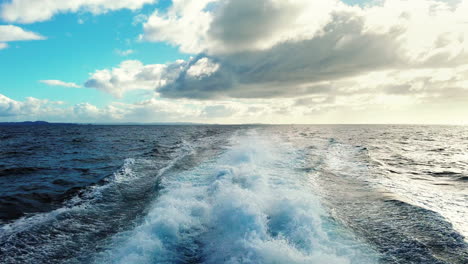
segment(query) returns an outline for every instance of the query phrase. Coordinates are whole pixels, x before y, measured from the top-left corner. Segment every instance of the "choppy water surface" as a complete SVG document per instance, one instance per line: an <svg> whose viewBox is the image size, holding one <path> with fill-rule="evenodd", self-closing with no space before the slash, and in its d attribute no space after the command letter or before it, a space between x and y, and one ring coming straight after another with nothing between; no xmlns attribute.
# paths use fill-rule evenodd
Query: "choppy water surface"
<svg viewBox="0 0 468 264"><path fill-rule="evenodd" d="M468 263L468 223L468 127L430 126L44 126L0 126L0 263Z"/></svg>

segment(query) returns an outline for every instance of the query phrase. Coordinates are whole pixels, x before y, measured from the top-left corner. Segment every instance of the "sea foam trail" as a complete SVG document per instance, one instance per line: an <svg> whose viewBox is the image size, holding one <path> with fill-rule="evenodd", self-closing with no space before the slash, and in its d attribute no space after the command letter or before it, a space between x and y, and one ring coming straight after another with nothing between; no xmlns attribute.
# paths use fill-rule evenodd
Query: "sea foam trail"
<svg viewBox="0 0 468 264"><path fill-rule="evenodd" d="M376 263L376 258L372 250L360 243L327 216L308 186L306 175L300 170L294 169L299 154L291 147L279 141L250 132L246 135L233 137L229 148L219 157L209 162L204 163L189 171L172 173L163 178L161 184L163 188L159 196L154 202L143 222L133 230L122 233L113 238L108 250L97 255L95 263Z"/></svg>

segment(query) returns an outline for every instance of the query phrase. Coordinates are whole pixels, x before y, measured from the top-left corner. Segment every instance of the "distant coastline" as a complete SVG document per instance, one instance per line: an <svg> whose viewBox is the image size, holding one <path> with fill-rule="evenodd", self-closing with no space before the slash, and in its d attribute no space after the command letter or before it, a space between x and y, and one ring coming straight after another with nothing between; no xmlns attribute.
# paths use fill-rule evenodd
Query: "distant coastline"
<svg viewBox="0 0 468 264"><path fill-rule="evenodd" d="M65 123L41 121L22 121L18 122L0 122L0 126L33 126L56 125L120 125L124 126L126 125L130 126L137 125L211 125L209 124L198 123L186 122L171 122L149 123L128 122L116 123Z"/></svg>
<svg viewBox="0 0 468 264"><path fill-rule="evenodd" d="M22 122L0 122L0 126L16 126L20 125L29 126L35 126L52 125L79 125L75 123L51 123L44 121L24 121Z"/></svg>

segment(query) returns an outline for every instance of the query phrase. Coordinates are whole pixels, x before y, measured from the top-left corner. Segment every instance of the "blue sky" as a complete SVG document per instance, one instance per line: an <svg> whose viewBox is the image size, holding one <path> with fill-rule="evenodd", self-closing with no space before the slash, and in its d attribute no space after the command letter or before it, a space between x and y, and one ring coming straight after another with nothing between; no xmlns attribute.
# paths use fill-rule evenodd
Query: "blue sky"
<svg viewBox="0 0 468 264"><path fill-rule="evenodd" d="M294 0L290 1L204 0L195 1L143 0L102 0L50 1L45 4L44 0L0 0L0 121L15 121L41 119L52 121L91 122L130 122L187 121L217 123L267 122L280 123L466 123L464 101L467 96L465 61L468 38L464 20L468 1L408 0L360 1Z"/></svg>
<svg viewBox="0 0 468 264"><path fill-rule="evenodd" d="M120 10L96 16L86 13L77 13L59 14L48 21L25 25L24 29L39 33L48 39L41 41L13 42L10 48L0 51L0 70L2 77L0 84L0 91L15 100L22 100L29 96L67 102L73 104L85 101L97 105L104 105L113 99L100 92L93 89L81 89L54 87L38 82L39 80L50 79L66 80L80 84L87 80L89 74L97 69L113 67L125 59L137 59L146 64L153 63L164 63L180 59L186 59L188 55L179 53L178 48L164 43L149 43L138 40L138 35L142 33L141 24L135 24L133 20L139 14L150 14L156 9L164 10L170 5L170 1L161 1L156 5L146 5L138 11ZM117 50L128 50L129 48L135 52L125 57L117 54Z"/></svg>

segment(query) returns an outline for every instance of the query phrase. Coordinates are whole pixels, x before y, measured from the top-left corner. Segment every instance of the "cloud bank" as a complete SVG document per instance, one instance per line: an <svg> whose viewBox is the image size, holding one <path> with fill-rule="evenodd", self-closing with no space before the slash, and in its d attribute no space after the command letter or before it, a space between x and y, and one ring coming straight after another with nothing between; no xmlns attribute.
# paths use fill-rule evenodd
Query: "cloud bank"
<svg viewBox="0 0 468 264"><path fill-rule="evenodd" d="M327 89L329 93L336 94L350 88L336 86L350 79L362 78L372 73L376 75L392 71L399 75L406 75L417 72L419 75L407 76L407 86L421 78L431 79L429 75L421 77L420 73L452 68L457 70L445 73L448 80L456 79L461 67L466 66L468 61L468 1L461 1L455 4L429 0L389 0L363 7L350 6L336 0L290 0L286 1L270 0L252 1L242 0L207 0L203 1L174 1L172 6L166 13L154 12L144 24L144 33L141 38L150 41L168 42L179 47L182 52L200 54L188 64L173 81L155 88L163 97L209 99L232 98L259 98L292 97L311 95ZM209 74L193 78L191 68L197 64L204 65L208 60L212 66ZM465 89L464 85L456 89ZM461 82L453 82L455 86Z"/></svg>
<svg viewBox="0 0 468 264"><path fill-rule="evenodd" d="M50 114L53 107L51 106L60 105L62 102L52 102L48 100L43 100L31 97L26 98L24 101L16 101L1 94L0 95L0 117L4 118L7 117L15 117L22 116L37 115L46 114L46 115Z"/></svg>

